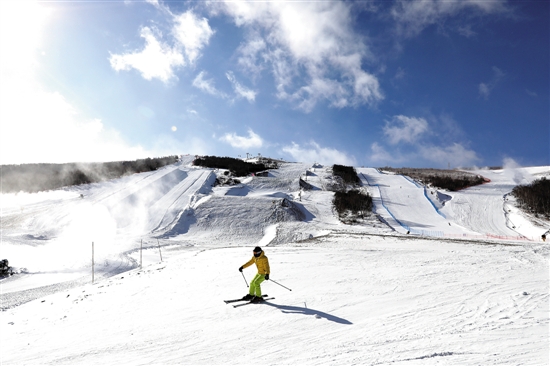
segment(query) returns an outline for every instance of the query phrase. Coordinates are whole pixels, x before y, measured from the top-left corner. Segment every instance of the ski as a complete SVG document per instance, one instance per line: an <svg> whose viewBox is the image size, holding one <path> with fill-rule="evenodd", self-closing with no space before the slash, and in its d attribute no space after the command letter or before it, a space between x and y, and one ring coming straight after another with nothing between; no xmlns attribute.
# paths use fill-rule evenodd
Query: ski
<svg viewBox="0 0 550 366"><path fill-rule="evenodd" d="M231 300L225 300L223 301L227 304L241 301L247 301L249 300L238 299L235 299ZM267 295L263 295L261 296L265 298L269 295L265 294Z"/></svg>
<svg viewBox="0 0 550 366"><path fill-rule="evenodd" d="M232 306L235 308L251 304L261 304L268 300L276 299L274 297L270 297L268 298L264 298L264 300L263 302L255 303L251 301L234 305Z"/></svg>

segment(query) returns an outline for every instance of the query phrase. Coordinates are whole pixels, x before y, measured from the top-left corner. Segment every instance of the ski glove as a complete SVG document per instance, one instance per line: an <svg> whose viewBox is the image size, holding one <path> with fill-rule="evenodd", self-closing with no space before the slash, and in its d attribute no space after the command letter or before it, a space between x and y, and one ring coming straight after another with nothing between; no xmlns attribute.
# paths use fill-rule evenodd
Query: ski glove
<svg viewBox="0 0 550 366"><path fill-rule="evenodd" d="M269 274L266 274L265 276L265 280L269 280Z"/></svg>
<svg viewBox="0 0 550 366"><path fill-rule="evenodd" d="M242 266L239 268L239 272L242 272L243 271L243 267Z"/></svg>

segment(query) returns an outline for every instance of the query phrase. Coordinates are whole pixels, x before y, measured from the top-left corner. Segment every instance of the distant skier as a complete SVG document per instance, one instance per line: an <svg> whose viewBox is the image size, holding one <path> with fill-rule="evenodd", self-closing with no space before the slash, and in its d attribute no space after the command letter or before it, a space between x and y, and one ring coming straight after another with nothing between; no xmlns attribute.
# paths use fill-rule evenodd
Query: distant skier
<svg viewBox="0 0 550 366"><path fill-rule="evenodd" d="M248 267L255 263L257 268L258 272L250 283L250 287L249 294L241 298L244 300L249 300L253 302L260 302L264 301L262 296L260 284L265 280L269 280L270 267L269 266L268 258L260 247L255 247L253 251L253 257L249 261L239 268L239 271L242 272L244 268Z"/></svg>
<svg viewBox="0 0 550 366"><path fill-rule="evenodd" d="M7 259L3 259L1 260L0 261L0 275L3 276L7 276L11 274L10 272L11 268L9 265L9 261Z"/></svg>

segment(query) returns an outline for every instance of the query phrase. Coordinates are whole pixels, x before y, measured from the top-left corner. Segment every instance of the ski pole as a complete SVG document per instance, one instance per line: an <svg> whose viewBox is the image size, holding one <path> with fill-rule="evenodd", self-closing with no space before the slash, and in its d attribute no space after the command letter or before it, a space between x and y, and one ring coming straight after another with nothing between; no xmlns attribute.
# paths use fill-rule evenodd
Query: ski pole
<svg viewBox="0 0 550 366"><path fill-rule="evenodd" d="M245 282L247 286L248 288L249 286L244 275L245 274L241 272L242 275Z"/></svg>
<svg viewBox="0 0 550 366"><path fill-rule="evenodd" d="M291 289L271 279L268 280L272 282L273 282L286 289L290 291L292 291Z"/></svg>

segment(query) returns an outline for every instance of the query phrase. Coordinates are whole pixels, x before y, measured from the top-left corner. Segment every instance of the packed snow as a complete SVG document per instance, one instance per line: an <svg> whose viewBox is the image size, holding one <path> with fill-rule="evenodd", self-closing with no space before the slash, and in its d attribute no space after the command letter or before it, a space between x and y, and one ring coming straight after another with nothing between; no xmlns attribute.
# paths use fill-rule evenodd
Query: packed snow
<svg viewBox="0 0 550 366"><path fill-rule="evenodd" d="M0 280L0 365L48 364L294 364L323 365L346 364L377 365L499 365L506 364L549 365L550 302L549 245L540 238L550 227L550 222L519 211L510 193L513 187L550 174L550 166L476 171L490 182L454 193L426 187L406 177L368 168L356 168L364 190L374 198L374 214L352 226L340 222L332 209L331 167L302 163L285 163L265 177L243 177L236 186L214 186L215 180L223 171L192 166L192 157L183 156L181 162L155 171L94 184L32 194L1 194L1 258L7 258L17 274ZM222 300L240 298L248 292L247 284L255 274L254 266L239 272L238 268L252 257L252 248L261 245L271 265L270 280L262 283L262 291L275 299L236 308ZM309 190L300 190L300 178L312 186Z"/></svg>

